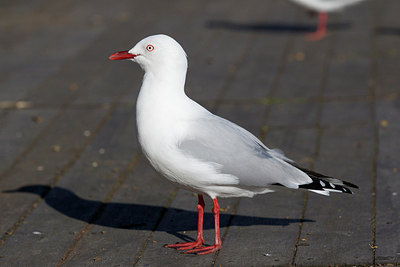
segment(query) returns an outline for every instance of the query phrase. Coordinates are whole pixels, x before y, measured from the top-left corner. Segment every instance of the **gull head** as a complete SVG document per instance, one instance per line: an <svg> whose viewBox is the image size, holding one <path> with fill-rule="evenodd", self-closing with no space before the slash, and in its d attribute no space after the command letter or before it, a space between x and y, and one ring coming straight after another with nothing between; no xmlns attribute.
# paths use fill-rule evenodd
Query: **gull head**
<svg viewBox="0 0 400 267"><path fill-rule="evenodd" d="M109 60L120 60L127 59L138 63L145 72L158 70L162 71L174 69L186 72L187 66L187 57L185 52L178 42L169 36L162 34L158 34L147 37L138 42L134 47L129 50L117 52L109 56Z"/></svg>

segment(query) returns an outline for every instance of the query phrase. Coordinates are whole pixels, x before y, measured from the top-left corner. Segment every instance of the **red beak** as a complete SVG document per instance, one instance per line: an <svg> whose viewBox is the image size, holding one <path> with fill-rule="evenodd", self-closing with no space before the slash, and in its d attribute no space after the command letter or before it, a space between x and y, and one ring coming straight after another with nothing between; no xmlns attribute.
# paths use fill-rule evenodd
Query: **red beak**
<svg viewBox="0 0 400 267"><path fill-rule="evenodd" d="M118 52L117 52L109 56L109 59L112 60L117 60L130 59L136 57L137 55L129 53L128 51L120 51Z"/></svg>

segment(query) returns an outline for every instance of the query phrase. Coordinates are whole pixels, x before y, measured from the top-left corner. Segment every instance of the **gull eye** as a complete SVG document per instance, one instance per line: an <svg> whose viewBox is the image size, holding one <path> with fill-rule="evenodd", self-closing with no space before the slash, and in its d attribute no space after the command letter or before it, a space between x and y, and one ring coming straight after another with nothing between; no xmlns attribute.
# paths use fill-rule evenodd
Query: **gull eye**
<svg viewBox="0 0 400 267"><path fill-rule="evenodd" d="M150 52L154 50L154 46L152 45L147 45L146 48L147 51Z"/></svg>

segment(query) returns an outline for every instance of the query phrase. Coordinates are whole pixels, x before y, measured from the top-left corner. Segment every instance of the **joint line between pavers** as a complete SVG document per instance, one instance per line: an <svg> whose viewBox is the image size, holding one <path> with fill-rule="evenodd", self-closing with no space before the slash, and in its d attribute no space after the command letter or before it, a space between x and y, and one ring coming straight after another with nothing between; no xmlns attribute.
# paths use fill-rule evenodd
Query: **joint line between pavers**
<svg viewBox="0 0 400 267"><path fill-rule="evenodd" d="M326 87L329 78L329 74L330 68L334 53L336 42L337 35L333 34L330 38L327 50L327 54L324 60L322 75L317 99L318 99L318 103L316 115L315 127L317 130L317 135L315 149L313 159L310 165L310 170L314 169L315 162L319 155L322 136L323 134L323 127L321 126L322 112L325 101L323 101ZM302 232L303 222L305 218L305 214L307 209L308 199L309 193L305 192L304 196L301 220L299 224L299 228L294 247L292 259L291 266L295 266L296 258L298 250L298 246Z"/></svg>
<svg viewBox="0 0 400 267"><path fill-rule="evenodd" d="M370 29L371 41L370 45L371 49L371 58L370 56L371 64L371 69L369 81L370 108L370 120L373 124L373 141L374 139L373 148L372 166L371 177L372 182L371 191L371 210L372 214L371 223L371 239L372 265L375 266L376 264L376 196L377 170L377 161L379 150L379 129L376 120L376 97L377 83L376 79L377 75L377 58L378 48L376 32L377 24L377 11L378 7L377 1L371 1L369 6L371 14L370 23Z"/></svg>
<svg viewBox="0 0 400 267"><path fill-rule="evenodd" d="M64 175L76 162L87 147L94 139L111 116L116 109L118 105L119 101L122 96L112 104L108 112L105 114L96 127L93 132L79 150L77 150L70 161L56 173L49 186L50 188L34 201L34 202L23 214L17 221L14 225L3 234L0 239L0 247L4 245L7 240L12 236L19 227L24 220L34 211L39 204L59 181ZM28 146L14 161L0 176L0 179L7 177L7 176L17 164L19 164L23 159L35 146L39 142L40 138L46 134L50 129L51 127L71 104L72 103L67 103L62 106L59 111L48 124L34 139Z"/></svg>
<svg viewBox="0 0 400 267"><path fill-rule="evenodd" d="M89 221L74 240L58 263L57 262L57 266L63 265L68 259L72 253L75 249L78 243L83 237L87 233L88 233L93 226L97 219L99 218L111 199L125 181L130 173L131 173L136 166L141 154L137 149L134 155L129 164L121 174L116 182L109 191L106 196L103 200L101 204L91 217Z"/></svg>
<svg viewBox="0 0 400 267"><path fill-rule="evenodd" d="M138 255L137 255L135 260L132 265L132 266L136 266L136 265L140 260L148 245L151 239L161 222L164 216L171 205L177 194L180 188L176 187L173 192L172 192L168 198L166 205L163 208L158 218L157 219L156 223L146 239L141 248L139 251Z"/></svg>

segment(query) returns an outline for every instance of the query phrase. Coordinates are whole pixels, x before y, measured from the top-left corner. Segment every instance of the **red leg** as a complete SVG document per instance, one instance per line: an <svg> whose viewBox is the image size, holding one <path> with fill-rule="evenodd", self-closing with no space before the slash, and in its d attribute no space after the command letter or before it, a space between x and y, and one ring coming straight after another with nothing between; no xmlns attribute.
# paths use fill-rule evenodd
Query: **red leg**
<svg viewBox="0 0 400 267"><path fill-rule="evenodd" d="M198 212L198 222L197 237L195 241L193 242L181 242L174 244L165 245L165 247L170 248L175 248L178 250L186 250L200 247L204 244L203 233L203 219L204 209L205 203L202 195L198 194L198 202L197 206Z"/></svg>
<svg viewBox="0 0 400 267"><path fill-rule="evenodd" d="M214 215L215 229L215 241L214 245L209 246L199 247L183 252L185 253L193 253L201 255L207 254L220 250L222 244L220 236L219 217L220 208L216 197L213 200L213 207L212 211Z"/></svg>
<svg viewBox="0 0 400 267"><path fill-rule="evenodd" d="M326 30L328 14L324 12L320 12L318 18L318 23L317 30L314 32L307 35L307 39L311 41L317 41L323 38L326 34Z"/></svg>

